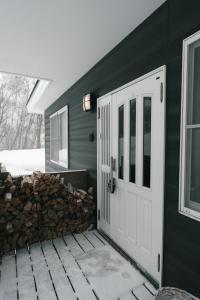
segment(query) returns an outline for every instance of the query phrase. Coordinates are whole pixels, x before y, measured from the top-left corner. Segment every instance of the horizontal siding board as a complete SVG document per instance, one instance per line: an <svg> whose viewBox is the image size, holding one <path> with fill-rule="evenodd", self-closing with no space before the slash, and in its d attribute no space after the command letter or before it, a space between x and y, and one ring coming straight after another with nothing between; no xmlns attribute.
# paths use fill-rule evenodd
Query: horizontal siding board
<svg viewBox="0 0 200 300"><path fill-rule="evenodd" d="M192 0L188 1L184 0L168 0L169 4L170 8L169 7L170 27L169 31L170 33L170 41L173 42L178 39L178 40L182 40L196 31L200 29L199 15L200 7L200 1L196 0Z"/></svg>
<svg viewBox="0 0 200 300"><path fill-rule="evenodd" d="M95 96L99 97L140 76L164 64L167 64L167 89L166 118L166 150L165 173L165 207L164 230L164 251L163 284L175 286L186 289L200 297L199 283L200 279L200 262L199 258L200 248L200 222L197 222L178 213L179 181L179 160L181 93L182 55L182 40L200 28L200 21L199 17L200 5L200 0L169 0L164 4L98 63L46 110L45 117L46 171L57 171L65 169L50 162L49 141L50 137L49 116L67 104L69 108L69 159L70 169L87 169L89 176L89 185L94 186L95 190L97 185L96 172L97 165L96 160L96 110L85 114L82 110L82 96L88 92L93 92ZM89 133L94 133L95 139L93 143L89 141Z"/></svg>
<svg viewBox="0 0 200 300"><path fill-rule="evenodd" d="M169 0L169 40L167 58L167 99L166 122L166 161L165 184L165 194L164 247L164 285L175 286L185 289L194 294L200 296L199 284L200 276L200 262L199 258L200 246L199 240L200 236L200 223L178 213L179 181L179 156L180 134L181 89L182 63L182 43L183 39L192 34L200 28L200 21L199 17L200 5L200 1L192 0L193 1Z"/></svg>
<svg viewBox="0 0 200 300"><path fill-rule="evenodd" d="M49 161L49 137L50 133L49 128L49 116L67 104L69 107L69 155L70 159L69 164L70 169L85 168L89 170L89 175L96 188L96 170L97 166L96 157L96 110L89 113L83 113L82 108L82 97L86 92L91 91L98 97L140 76L154 68L158 67L164 63L164 49L166 25L165 21L167 16L165 5L159 9L161 13L156 13L152 23L152 19L148 19L121 43L98 63L73 86L58 99L53 105L49 107L45 113L46 139L46 166L48 170L53 169L58 170L60 167ZM94 133L95 140L92 144L89 140L89 133ZM151 36L151 43L149 40L148 36ZM155 31L158 26L160 30Z"/></svg>

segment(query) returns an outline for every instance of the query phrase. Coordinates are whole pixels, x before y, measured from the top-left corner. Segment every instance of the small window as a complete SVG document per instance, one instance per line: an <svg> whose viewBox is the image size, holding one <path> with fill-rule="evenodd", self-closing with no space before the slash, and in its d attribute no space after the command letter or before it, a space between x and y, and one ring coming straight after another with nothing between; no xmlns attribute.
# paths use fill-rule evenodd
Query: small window
<svg viewBox="0 0 200 300"><path fill-rule="evenodd" d="M200 157L199 153L200 149L200 31L192 36L183 41L183 71L182 94L182 109L181 132L181 147L180 170L180 181L179 204L179 211L188 216L197 220L200 220Z"/></svg>
<svg viewBox="0 0 200 300"><path fill-rule="evenodd" d="M68 107L66 106L54 114L50 116L50 160L64 167L68 168Z"/></svg>

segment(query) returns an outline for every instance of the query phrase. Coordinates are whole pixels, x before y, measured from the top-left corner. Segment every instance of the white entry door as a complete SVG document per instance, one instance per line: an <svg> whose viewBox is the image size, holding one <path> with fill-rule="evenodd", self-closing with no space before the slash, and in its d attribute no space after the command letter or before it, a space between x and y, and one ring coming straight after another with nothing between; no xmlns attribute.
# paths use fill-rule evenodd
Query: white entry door
<svg viewBox="0 0 200 300"><path fill-rule="evenodd" d="M100 211L100 219L98 223L99 228L101 229L123 249L147 272L160 284L161 280L162 254L163 222L163 206L164 172L165 118L165 99L164 94L165 68L163 67L114 92L98 101L98 109L99 113L98 126L99 137L98 146L98 203Z"/></svg>

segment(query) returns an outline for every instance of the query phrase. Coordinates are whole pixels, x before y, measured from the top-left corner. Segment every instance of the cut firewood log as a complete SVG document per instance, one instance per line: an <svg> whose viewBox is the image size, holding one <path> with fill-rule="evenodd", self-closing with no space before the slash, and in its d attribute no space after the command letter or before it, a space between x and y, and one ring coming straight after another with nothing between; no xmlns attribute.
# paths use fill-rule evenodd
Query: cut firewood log
<svg viewBox="0 0 200 300"><path fill-rule="evenodd" d="M54 238L72 232L82 232L94 224L95 214L95 204L92 194L92 188L89 189L90 193L80 189L76 189L69 184L64 184L64 179L61 175L45 174L36 171L32 176L28 176L13 178L9 175L2 183L0 187L0 252L5 252L31 244L35 242Z"/></svg>

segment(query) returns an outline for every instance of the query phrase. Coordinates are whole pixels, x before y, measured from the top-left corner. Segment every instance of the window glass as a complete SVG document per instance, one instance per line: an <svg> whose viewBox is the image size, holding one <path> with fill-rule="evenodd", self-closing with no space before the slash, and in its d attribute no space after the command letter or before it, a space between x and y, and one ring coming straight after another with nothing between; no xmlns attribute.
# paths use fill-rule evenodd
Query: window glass
<svg viewBox="0 0 200 300"><path fill-rule="evenodd" d="M200 42L199 40L194 43L190 45L189 49L188 60L188 74L187 78L188 82L187 93L187 103L188 109L187 114L188 124L200 124Z"/></svg>
<svg viewBox="0 0 200 300"><path fill-rule="evenodd" d="M59 153L59 161L63 163L65 163L67 160L67 133L66 129L67 125L67 115L66 111L65 111L58 115L59 119Z"/></svg>
<svg viewBox="0 0 200 300"><path fill-rule="evenodd" d="M186 174L185 178L186 196L186 203L185 203L188 208L195 209L195 210L200 212L200 157L199 153L200 145L200 128L197 128L193 129L188 129L187 132L187 138L186 159Z"/></svg>
<svg viewBox="0 0 200 300"><path fill-rule="evenodd" d="M58 137L58 124L57 115L53 116L50 120L50 125L51 139L50 143L51 151L51 159L54 161L58 161L59 157L58 152L58 141L57 143Z"/></svg>
<svg viewBox="0 0 200 300"><path fill-rule="evenodd" d="M63 109L52 116L50 118L50 148L51 160L58 163L63 165L68 168L68 125L67 106L66 109Z"/></svg>
<svg viewBox="0 0 200 300"><path fill-rule="evenodd" d="M51 160L56 161L54 162L58 162L59 161L59 157L58 146L57 140L51 140Z"/></svg>
<svg viewBox="0 0 200 300"><path fill-rule="evenodd" d="M129 181L135 183L136 169L136 99L132 99L134 100L130 100L130 150L129 175Z"/></svg>
<svg viewBox="0 0 200 300"><path fill-rule="evenodd" d="M118 177L121 179L125 178L124 177L124 105L123 105L119 107L118 112L118 147Z"/></svg>
<svg viewBox="0 0 200 300"><path fill-rule="evenodd" d="M150 186L151 177L150 179L151 173L151 97L144 97L143 100L144 100L143 105L144 103L143 114L143 186L147 187L151 187Z"/></svg>
<svg viewBox="0 0 200 300"><path fill-rule="evenodd" d="M186 39L183 43L183 78L182 93L183 97L182 102L182 113L181 136L182 136L181 143L180 188L179 207L180 211L190 217L200 220L200 157L199 153L200 143L200 33L199 32Z"/></svg>

